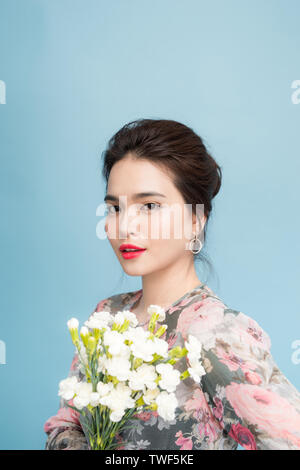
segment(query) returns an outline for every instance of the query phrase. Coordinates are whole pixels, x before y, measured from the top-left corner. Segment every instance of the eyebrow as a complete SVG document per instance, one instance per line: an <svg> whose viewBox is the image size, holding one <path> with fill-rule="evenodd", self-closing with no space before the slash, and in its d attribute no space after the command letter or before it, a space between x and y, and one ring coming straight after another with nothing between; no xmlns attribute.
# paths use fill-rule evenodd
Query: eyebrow
<svg viewBox="0 0 300 470"><path fill-rule="evenodd" d="M140 192L142 193L137 193L133 194L133 199L139 199L150 196L157 196L166 197L165 195L158 192ZM109 201L107 200L116 201L116 203L119 199L118 197L110 194L106 194L105 199L104 197L104 202Z"/></svg>

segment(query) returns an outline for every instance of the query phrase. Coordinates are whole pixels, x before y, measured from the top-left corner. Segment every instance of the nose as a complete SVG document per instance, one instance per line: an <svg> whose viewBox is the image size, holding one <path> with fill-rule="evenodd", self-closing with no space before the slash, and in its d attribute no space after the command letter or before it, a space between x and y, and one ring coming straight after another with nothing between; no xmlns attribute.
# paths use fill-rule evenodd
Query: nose
<svg viewBox="0 0 300 470"><path fill-rule="evenodd" d="M137 234L138 232L138 228L140 225L140 219L139 215L135 209L131 207L131 209L129 206L128 210L123 210L119 218L119 232L120 238L128 238L128 234L132 235L133 234Z"/></svg>

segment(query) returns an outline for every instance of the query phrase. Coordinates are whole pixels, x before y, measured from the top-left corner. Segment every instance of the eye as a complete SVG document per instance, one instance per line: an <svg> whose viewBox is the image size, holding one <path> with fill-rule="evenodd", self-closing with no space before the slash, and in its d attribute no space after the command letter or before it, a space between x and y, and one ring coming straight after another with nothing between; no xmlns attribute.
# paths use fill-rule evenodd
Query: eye
<svg viewBox="0 0 300 470"><path fill-rule="evenodd" d="M119 206L115 205L117 206L108 205L110 206L106 206L106 210L108 214L110 214L118 212L118 211L115 210L115 208L119 208Z"/></svg>
<svg viewBox="0 0 300 470"><path fill-rule="evenodd" d="M159 208L160 206L160 204L151 202L149 203L145 203L142 207L151 205L151 204L155 206L153 209L149 209L152 210L154 210Z"/></svg>

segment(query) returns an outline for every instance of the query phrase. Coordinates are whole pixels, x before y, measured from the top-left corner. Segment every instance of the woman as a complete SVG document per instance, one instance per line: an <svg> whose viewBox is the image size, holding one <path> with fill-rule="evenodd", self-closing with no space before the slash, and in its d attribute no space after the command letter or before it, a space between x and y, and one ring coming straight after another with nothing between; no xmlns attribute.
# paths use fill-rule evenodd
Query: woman
<svg viewBox="0 0 300 470"><path fill-rule="evenodd" d="M147 329L149 319L147 308L151 303L165 307L167 330L164 337L170 345L186 339L191 332L202 342L201 360L206 373L199 384L190 378L181 382L176 391L178 405L174 421L166 422L154 411L140 413L138 424L120 436L125 444L118 449L185 450L236 449L239 444L247 450L272 449L300 449L300 394L279 369L270 352L271 342L268 335L255 320L241 312L230 308L205 284L198 279L194 263L200 256L212 207L212 200L221 187L221 169L209 153L200 137L190 128L176 121L144 119L127 124L111 139L105 153L103 173L107 183L105 200L107 207L105 231L122 268L129 276L142 276L142 290L114 295L98 303L95 311L108 310L114 313L120 310L131 310L136 314L140 325ZM86 449L87 445L77 414L61 399L59 412L47 420L44 429L48 436L45 449ZM69 375L79 375L78 357L74 355ZM139 251L126 252L129 243Z"/></svg>

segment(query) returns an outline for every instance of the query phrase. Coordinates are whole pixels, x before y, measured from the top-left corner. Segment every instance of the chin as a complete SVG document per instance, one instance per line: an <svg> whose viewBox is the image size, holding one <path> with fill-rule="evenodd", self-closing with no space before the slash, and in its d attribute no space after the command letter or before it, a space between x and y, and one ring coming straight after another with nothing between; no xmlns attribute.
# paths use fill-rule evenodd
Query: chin
<svg viewBox="0 0 300 470"><path fill-rule="evenodd" d="M124 271L127 275L132 276L142 276L146 274L144 269L142 268L144 267L137 268L139 267L134 267L126 266L122 265Z"/></svg>

